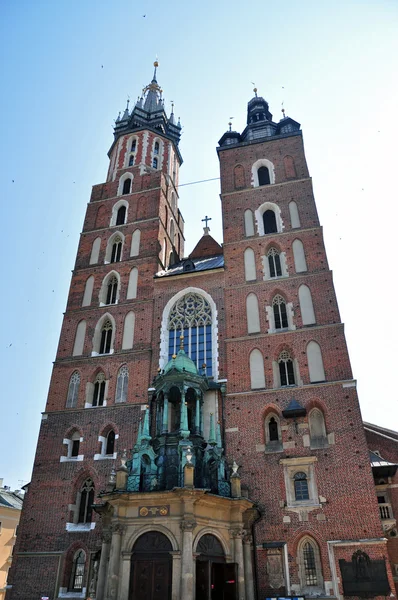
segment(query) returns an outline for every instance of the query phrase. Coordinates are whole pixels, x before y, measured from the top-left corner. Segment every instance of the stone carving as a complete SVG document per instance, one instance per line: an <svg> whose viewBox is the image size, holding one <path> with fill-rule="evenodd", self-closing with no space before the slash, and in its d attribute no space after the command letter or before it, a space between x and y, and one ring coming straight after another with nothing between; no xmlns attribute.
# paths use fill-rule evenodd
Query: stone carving
<svg viewBox="0 0 398 600"><path fill-rule="evenodd" d="M276 589L283 587L285 583L284 581L283 566L281 550L279 549L268 549L267 554L267 561L266 565L268 580L268 584L271 588Z"/></svg>
<svg viewBox="0 0 398 600"><path fill-rule="evenodd" d="M344 595L349 596L369 597L372 596L386 596L390 594L390 588L384 559L378 560L371 560L366 553L359 549L353 553L351 562L341 559L339 561L339 565L342 577Z"/></svg>
<svg viewBox="0 0 398 600"><path fill-rule="evenodd" d="M181 521L180 526L182 531L193 531L197 524L193 519L185 519Z"/></svg>
<svg viewBox="0 0 398 600"><path fill-rule="evenodd" d="M241 527L238 527L231 529L231 534L233 538L239 538L243 539L243 538L245 534L245 530Z"/></svg>
<svg viewBox="0 0 398 600"><path fill-rule="evenodd" d="M92 576L89 587L89 594L91 598L95 598L96 594L96 590L98 578L99 561L97 558L94 562L93 567Z"/></svg>

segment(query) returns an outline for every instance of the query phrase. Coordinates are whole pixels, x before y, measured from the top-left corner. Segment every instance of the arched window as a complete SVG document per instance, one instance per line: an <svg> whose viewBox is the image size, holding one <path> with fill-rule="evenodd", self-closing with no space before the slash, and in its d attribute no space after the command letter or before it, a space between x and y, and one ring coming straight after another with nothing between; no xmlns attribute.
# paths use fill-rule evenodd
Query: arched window
<svg viewBox="0 0 398 600"><path fill-rule="evenodd" d="M78 517L78 523L90 523L92 519L92 506L94 502L94 485L92 479L88 478L84 483L81 489L80 493L80 497Z"/></svg>
<svg viewBox="0 0 398 600"><path fill-rule="evenodd" d="M266 387L265 383L264 362L262 353L258 349L254 349L250 354L249 360L250 370L251 389L262 389Z"/></svg>
<svg viewBox="0 0 398 600"><path fill-rule="evenodd" d="M254 252L252 248L247 248L244 252L244 261L245 281L256 281L257 277Z"/></svg>
<svg viewBox="0 0 398 600"><path fill-rule="evenodd" d="M308 482L306 473L302 472L297 472L294 476L294 486L295 500L300 501L309 500Z"/></svg>
<svg viewBox="0 0 398 600"><path fill-rule="evenodd" d="M168 323L169 339L168 357L170 361L172 356L178 352L180 347L180 336L184 336L184 349L186 353L196 365L200 373L204 369L207 376L212 376L212 311L209 302L202 296L193 292L186 294L178 300L170 311Z"/></svg>
<svg viewBox="0 0 398 600"><path fill-rule="evenodd" d="M291 227L294 228L298 228L302 225L300 225L300 221L298 209L297 205L295 201L291 201L289 204L289 210L291 223Z"/></svg>
<svg viewBox="0 0 398 600"><path fill-rule="evenodd" d="M72 562L71 576L69 584L68 591L73 592L82 592L83 588L84 580L85 568L86 556L84 550L80 550L76 552Z"/></svg>
<svg viewBox="0 0 398 600"><path fill-rule="evenodd" d="M88 306L91 304L93 288L94 284L94 277L92 274L86 281L83 299L82 304L83 308L84 306Z"/></svg>
<svg viewBox="0 0 398 600"><path fill-rule="evenodd" d="M92 405L94 407L101 406L105 405L104 404L106 385L105 374L101 371L97 376L94 383L94 387Z"/></svg>
<svg viewBox="0 0 398 600"><path fill-rule="evenodd" d="M305 272L307 271L307 267L304 249L303 243L299 239L293 240L293 250L295 269L296 273Z"/></svg>
<svg viewBox="0 0 398 600"><path fill-rule="evenodd" d="M85 338L86 328L86 321L82 319L78 324L76 331L74 345L72 355L75 356L79 356L83 354Z"/></svg>
<svg viewBox="0 0 398 600"><path fill-rule="evenodd" d="M92 247L89 264L94 264L98 263L100 248L101 243L101 239L102 238L98 237L94 240Z"/></svg>
<svg viewBox="0 0 398 600"><path fill-rule="evenodd" d="M123 205L121 206L120 206L117 212L116 223L114 224L119 225L125 224L126 216L126 207L127 206Z"/></svg>
<svg viewBox="0 0 398 600"><path fill-rule="evenodd" d="M66 404L66 408L73 408L77 406L78 398L80 383L80 375L78 371L75 371L72 375L70 379L69 384Z"/></svg>
<svg viewBox="0 0 398 600"><path fill-rule="evenodd" d="M317 408L315 408L310 411L308 418L309 422L310 435L311 447L324 447L326 441L326 431L324 417L322 412Z"/></svg>
<svg viewBox="0 0 398 600"><path fill-rule="evenodd" d="M299 288L299 299L302 321L302 325L308 325L315 324L316 322L311 293L309 287L303 284Z"/></svg>
<svg viewBox="0 0 398 600"><path fill-rule="evenodd" d="M270 176L269 169L265 166L261 166L258 170L258 178L259 186L267 185L270 184Z"/></svg>
<svg viewBox="0 0 398 600"><path fill-rule="evenodd" d="M135 320L135 316L134 312L130 311L126 316L124 322L123 334L122 343L122 350L128 350L133 348L134 338Z"/></svg>
<svg viewBox="0 0 398 600"><path fill-rule="evenodd" d="M117 378L116 392L116 396L115 401L117 403L126 402L127 400L128 384L129 376L127 365L123 365L119 370Z"/></svg>
<svg viewBox="0 0 398 600"><path fill-rule="evenodd" d="M249 334L256 333L260 332L260 321L258 299L256 294L252 293L247 296L246 301L246 306L247 326Z"/></svg>
<svg viewBox="0 0 398 600"><path fill-rule="evenodd" d="M123 184L122 195L129 194L131 190L131 184L132 180L129 178L128 178L124 180Z"/></svg>
<svg viewBox="0 0 398 600"><path fill-rule="evenodd" d="M156 157L153 158L152 167L155 169L159 168L158 167L158 158Z"/></svg>
<svg viewBox="0 0 398 600"><path fill-rule="evenodd" d="M154 145L154 155L159 155L159 142L156 141Z"/></svg>
<svg viewBox="0 0 398 600"><path fill-rule="evenodd" d="M276 216L274 211L270 209L267 209L263 214L264 233L267 234L273 233L277 233L277 229Z"/></svg>
<svg viewBox="0 0 398 600"><path fill-rule="evenodd" d="M141 233L139 229L136 229L133 233L132 237L131 246L130 256L132 257L140 255L139 254Z"/></svg>
<svg viewBox="0 0 398 600"><path fill-rule="evenodd" d="M112 430L110 430L107 436L106 440L106 444L105 453L107 456L112 455L114 454L115 442L115 432Z"/></svg>
<svg viewBox="0 0 398 600"><path fill-rule="evenodd" d="M310 381L312 383L324 381L326 380L324 369L322 355L320 347L318 343L314 341L310 341L307 346L307 357L309 373Z"/></svg>
<svg viewBox="0 0 398 600"><path fill-rule="evenodd" d="M131 152L135 152L136 150L136 146L137 142L136 139L133 139L131 145Z"/></svg>
<svg viewBox="0 0 398 600"><path fill-rule="evenodd" d="M288 328L288 320L285 301L283 297L279 295L274 297L272 302L274 318L275 329L283 329Z"/></svg>
<svg viewBox="0 0 398 600"><path fill-rule="evenodd" d="M122 239L120 236L116 236L113 241L111 254L110 261L111 263L118 262L121 260L122 245Z"/></svg>
<svg viewBox="0 0 398 600"><path fill-rule="evenodd" d="M112 276L108 281L107 285L106 294L106 304L115 304L117 300L118 282L118 278L117 280L116 276Z"/></svg>
<svg viewBox="0 0 398 600"><path fill-rule="evenodd" d="M247 209L244 214L244 218L245 236L248 237L253 236L255 232L254 231L254 225L253 214L251 210Z"/></svg>
<svg viewBox="0 0 398 600"><path fill-rule="evenodd" d="M278 277L282 276L282 270L280 257L280 253L273 247L269 249L267 254L269 269L269 274L271 278Z"/></svg>
<svg viewBox="0 0 398 600"><path fill-rule="evenodd" d="M279 357L278 361L279 367L280 383L281 387L292 385L295 385L295 378L294 367L292 359L288 351L282 351Z"/></svg>
<svg viewBox="0 0 398 600"><path fill-rule="evenodd" d="M103 325L101 331L101 337L100 341L99 354L108 354L110 353L112 337L112 324L110 320L106 320Z"/></svg>
<svg viewBox="0 0 398 600"><path fill-rule="evenodd" d="M319 549L315 541L307 536L306 536L299 542L298 549L297 563L299 566L299 571L301 587L301 593L305 592L319 595L323 595L324 589L321 563Z"/></svg>
<svg viewBox="0 0 398 600"><path fill-rule="evenodd" d="M127 294L127 299L133 299L137 297L138 274L138 269L134 266L133 268L130 272L128 285Z"/></svg>

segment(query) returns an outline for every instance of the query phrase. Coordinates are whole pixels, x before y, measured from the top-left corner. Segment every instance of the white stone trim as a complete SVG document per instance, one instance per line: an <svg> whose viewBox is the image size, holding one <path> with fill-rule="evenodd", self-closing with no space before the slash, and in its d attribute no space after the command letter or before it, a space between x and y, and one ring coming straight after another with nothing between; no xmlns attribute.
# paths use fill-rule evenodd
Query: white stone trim
<svg viewBox="0 0 398 600"><path fill-rule="evenodd" d="M217 381L218 377L219 360L218 343L218 313L216 304L211 296L205 291L203 289L190 286L181 290L170 299L163 310L161 325L161 331L160 350L159 365L162 370L168 361L168 321L170 312L176 302L186 294L191 292L201 295L207 300L210 305L212 313L212 361L212 371L214 379Z"/></svg>
<svg viewBox="0 0 398 600"><path fill-rule="evenodd" d="M123 255L125 240L125 236L119 231L115 231L109 238L107 244L105 253L105 257L104 264L112 264L110 263L112 252L112 246L114 241L117 236L121 236L120 237L122 241L122 246L120 258L120 261L116 261L120 263L123 259ZM111 263L114 264L118 264L116 263Z"/></svg>
<svg viewBox="0 0 398 600"><path fill-rule="evenodd" d="M293 322L294 312L293 307L293 303L289 303L285 302L288 323L288 327L284 328L276 329L275 325L275 321L273 308L272 304L270 307L269 305L265 307L266 313L266 317L269 324L268 333L282 333L288 331L293 331L297 329Z"/></svg>
<svg viewBox="0 0 398 600"><path fill-rule="evenodd" d="M270 185L275 183L275 172L273 163L267 159L259 159L253 163L251 170L251 185L254 187L259 187L258 170L260 167L264 166L268 168L270 179Z"/></svg>
<svg viewBox="0 0 398 600"><path fill-rule="evenodd" d="M116 270L112 270L105 276L102 282L98 298L99 304L100 307L107 306L113 306L118 304L120 295L121 284L121 280L120 275ZM106 304L105 300L106 300L108 280L112 278L114 275L118 281L116 299L115 303L110 305Z"/></svg>
<svg viewBox="0 0 398 600"><path fill-rule="evenodd" d="M86 587L82 587L82 592L71 591L67 591L67 588L63 587L60 587L59 590L58 594L58 598L74 598L78 599L82 598L82 599L86 598Z"/></svg>
<svg viewBox="0 0 398 600"><path fill-rule="evenodd" d="M97 438L101 445L101 452L94 455L94 460L115 460L117 457L117 452L115 452L111 455L106 455L105 453L107 440L107 436L103 436L101 435ZM115 434L115 441L119 438L119 434Z"/></svg>
<svg viewBox="0 0 398 600"><path fill-rule="evenodd" d="M105 321L109 319L112 325L112 335L110 352L106 354L103 354L103 356L107 356L109 354L113 354L114 350L115 337L116 329L115 319L111 314L107 312L99 319L96 325L92 342L93 352L92 350L91 356L102 356L99 352L101 337L101 330L103 325Z"/></svg>
<svg viewBox="0 0 398 600"><path fill-rule="evenodd" d="M95 529L96 523L97 522L83 523L75 523L67 522L66 525L66 531L73 533L74 532L88 532L94 529Z"/></svg>
<svg viewBox="0 0 398 600"><path fill-rule="evenodd" d="M119 179L119 183L118 187L117 196L122 196L127 195L129 194L123 194L123 187L124 183L127 179L131 179L130 190L131 193L134 178L133 174L130 172L125 172Z"/></svg>
<svg viewBox="0 0 398 600"><path fill-rule="evenodd" d="M274 203L270 202L265 202L257 209L256 209L254 213L257 227L258 235L262 236L267 235L273 235L271 234L265 234L264 230L263 215L266 210L270 210L274 211L276 219L277 233L282 233L284 229L283 221L281 215L281 211L278 205Z"/></svg>
<svg viewBox="0 0 398 600"><path fill-rule="evenodd" d="M126 147L124 163L124 168L129 168L129 164L130 156L133 155L134 157L134 165L132 166L135 166L135 158L138 150L139 144L139 137L134 134L129 136L126 140ZM132 143L135 138L136 144L135 151L131 151L131 149Z"/></svg>
<svg viewBox="0 0 398 600"><path fill-rule="evenodd" d="M320 507L317 485L316 484L314 464L317 460L317 457L313 456L287 459L282 459L279 461L283 468L286 493L286 501L288 509L298 509ZM309 497L309 500L295 500L294 479L294 475L298 472L304 472L307 477Z"/></svg>
<svg viewBox="0 0 398 600"><path fill-rule="evenodd" d="M287 263L286 258L286 252L280 252L279 255L281 266L282 275L280 276L271 277L269 267L269 262L267 253L261 257L263 266L263 271L264 273L263 280L268 280L272 281L281 279L289 276Z"/></svg>

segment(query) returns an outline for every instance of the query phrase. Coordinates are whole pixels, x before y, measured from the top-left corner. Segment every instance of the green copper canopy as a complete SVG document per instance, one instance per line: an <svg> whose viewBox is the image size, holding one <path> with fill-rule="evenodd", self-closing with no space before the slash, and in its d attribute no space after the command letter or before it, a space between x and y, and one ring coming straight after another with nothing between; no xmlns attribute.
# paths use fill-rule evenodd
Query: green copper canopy
<svg viewBox="0 0 398 600"><path fill-rule="evenodd" d="M198 375L198 372L195 363L188 357L183 349L180 349L176 357L171 359L166 365L164 369L164 375L173 369L175 369L181 372L185 372L193 374Z"/></svg>

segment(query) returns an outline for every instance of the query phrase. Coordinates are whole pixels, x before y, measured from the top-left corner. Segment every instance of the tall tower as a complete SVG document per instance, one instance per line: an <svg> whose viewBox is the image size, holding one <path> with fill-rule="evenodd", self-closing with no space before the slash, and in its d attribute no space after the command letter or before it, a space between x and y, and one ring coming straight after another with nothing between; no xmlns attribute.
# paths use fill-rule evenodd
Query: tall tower
<svg viewBox="0 0 398 600"><path fill-rule="evenodd" d="M221 173L221 195L224 233L227 387L225 406L226 447L228 455L240 458L242 482L249 490L249 497L260 505L263 516L256 526L255 540L259 598L281 594L360 595L366 587L349 592L348 576L342 561L348 561L350 570L356 559L383 561L386 554L357 394L325 249L303 146L300 124L285 115L278 123L273 122L268 103L256 94L248 104L247 125L242 134L228 130L219 141L218 153ZM385 585L384 592L389 589L383 563ZM388 572L391 591L394 584Z"/></svg>

